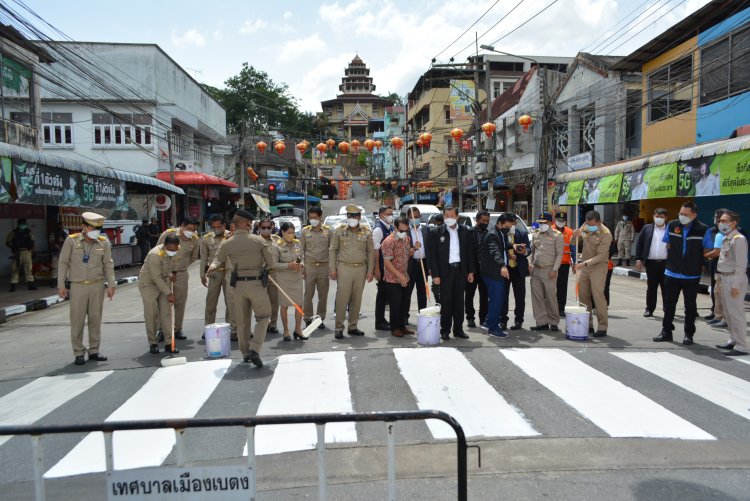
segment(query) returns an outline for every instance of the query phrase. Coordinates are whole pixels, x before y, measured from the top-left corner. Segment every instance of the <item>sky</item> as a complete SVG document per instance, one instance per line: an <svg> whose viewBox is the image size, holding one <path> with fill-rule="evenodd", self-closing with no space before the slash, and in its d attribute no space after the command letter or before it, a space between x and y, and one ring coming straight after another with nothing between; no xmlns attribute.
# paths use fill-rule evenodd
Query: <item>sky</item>
<svg viewBox="0 0 750 501"><path fill-rule="evenodd" d="M381 0L297 1L217 0L211 2L188 0L130 0L126 2L26 0L26 4L46 21L76 41L156 43L197 80L221 88L226 79L238 73L245 62L268 73L273 80L286 83L303 111L320 112L320 101L334 98L347 65L357 53L370 68L378 94L405 94L413 88L419 76L428 69L433 58L441 63L465 61L474 49L475 32L480 36L479 44L494 45L496 49L520 55L575 56L580 51L625 56L705 4L710 0L494 0L467 2L432 0ZM510 33L547 6L536 18ZM468 32L453 43L467 28ZM15 8L14 0L6 1Z"/></svg>

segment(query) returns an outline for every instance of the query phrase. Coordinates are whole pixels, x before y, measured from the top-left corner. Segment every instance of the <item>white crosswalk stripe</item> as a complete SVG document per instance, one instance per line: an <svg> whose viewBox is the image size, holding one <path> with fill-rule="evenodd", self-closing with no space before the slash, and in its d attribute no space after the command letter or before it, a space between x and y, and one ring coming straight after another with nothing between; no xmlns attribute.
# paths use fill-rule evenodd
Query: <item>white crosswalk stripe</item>
<svg viewBox="0 0 750 501"><path fill-rule="evenodd" d="M615 355L717 405L729 410L745 418L750 420L750 382L712 368L705 365L670 353L660 352L651 352L647 353L616 353Z"/></svg>

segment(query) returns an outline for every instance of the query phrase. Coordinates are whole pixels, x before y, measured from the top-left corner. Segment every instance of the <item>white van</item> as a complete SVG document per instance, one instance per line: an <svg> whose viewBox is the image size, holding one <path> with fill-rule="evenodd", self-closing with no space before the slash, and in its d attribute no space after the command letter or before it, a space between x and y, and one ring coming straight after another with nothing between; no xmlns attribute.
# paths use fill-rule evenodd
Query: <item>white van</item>
<svg viewBox="0 0 750 501"><path fill-rule="evenodd" d="M426 204L408 204L402 207L401 212L405 217L409 208L414 207L419 210L421 222L424 224L428 224L431 218L436 214L442 213L439 208L434 205Z"/></svg>
<svg viewBox="0 0 750 501"><path fill-rule="evenodd" d="M467 228L471 228L476 225L476 219L477 211L472 212L463 212L459 213L459 218L458 220L459 224L466 226ZM525 222L517 215L515 224L517 228L528 233L530 232ZM490 212L490 222L489 226L490 228L496 225L498 219L502 212Z"/></svg>

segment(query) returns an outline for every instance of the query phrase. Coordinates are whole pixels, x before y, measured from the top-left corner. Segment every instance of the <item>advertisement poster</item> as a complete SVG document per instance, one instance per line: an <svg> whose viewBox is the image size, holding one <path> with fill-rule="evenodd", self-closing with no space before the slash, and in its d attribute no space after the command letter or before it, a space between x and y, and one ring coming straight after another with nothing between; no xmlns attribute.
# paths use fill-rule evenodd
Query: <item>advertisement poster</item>
<svg viewBox="0 0 750 501"><path fill-rule="evenodd" d="M12 163L10 157L2 157L0 160L0 203L8 203L12 201L12 197L10 193L10 188L12 176Z"/></svg>
<svg viewBox="0 0 750 501"><path fill-rule="evenodd" d="M115 179L80 174L81 186L81 198L80 205L84 207L113 209L116 210L125 210L129 209L126 197L126 193L125 182Z"/></svg>
<svg viewBox="0 0 750 501"><path fill-rule="evenodd" d="M648 185L646 182L646 169L636 171L623 174L622 186L619 201L621 202L642 200L648 198Z"/></svg>
<svg viewBox="0 0 750 501"><path fill-rule="evenodd" d="M553 204L560 205L575 205L580 203L584 183L583 179L578 181L573 181L566 183L561 183L556 186L555 192L557 196L557 200L553 200Z"/></svg>
<svg viewBox="0 0 750 501"><path fill-rule="evenodd" d="M77 173L71 172L21 160L13 159L12 164L13 174L17 188L17 201L21 203L28 203L40 205L75 206L80 206L79 183L79 177Z"/></svg>
<svg viewBox="0 0 750 501"><path fill-rule="evenodd" d="M719 194L723 195L744 194L750 193L750 151L746 150L742 151L730 153L717 156L711 164L711 173L718 178L719 190Z"/></svg>
<svg viewBox="0 0 750 501"><path fill-rule="evenodd" d="M677 163L671 163L663 165L650 167L646 172L644 177L644 181L647 185L648 199L670 198L676 196L677 188Z"/></svg>
<svg viewBox="0 0 750 501"><path fill-rule="evenodd" d="M599 192L598 199L598 203L615 203L619 201L623 178L623 174L619 174L611 175L598 179L598 184L597 188Z"/></svg>
<svg viewBox="0 0 750 501"><path fill-rule="evenodd" d="M450 116L452 120L471 120L475 117L472 111L471 104L474 99L474 89L475 83L471 80L450 80L451 87L449 100L450 112Z"/></svg>
<svg viewBox="0 0 750 501"><path fill-rule="evenodd" d="M708 156L678 162L678 172L677 195L685 197L692 196L708 196L719 195L719 173L712 165L715 156Z"/></svg>

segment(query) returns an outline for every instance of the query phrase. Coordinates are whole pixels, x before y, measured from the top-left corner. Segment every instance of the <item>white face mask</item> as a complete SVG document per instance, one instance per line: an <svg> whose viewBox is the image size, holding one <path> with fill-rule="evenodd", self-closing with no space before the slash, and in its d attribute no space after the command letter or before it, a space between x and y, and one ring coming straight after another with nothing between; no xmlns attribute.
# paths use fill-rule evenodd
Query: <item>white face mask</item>
<svg viewBox="0 0 750 501"><path fill-rule="evenodd" d="M510 227L509 232L511 233L515 233L516 229L516 226L514 225Z"/></svg>
<svg viewBox="0 0 750 501"><path fill-rule="evenodd" d="M679 215L679 220L682 225L686 225L690 223L692 220L690 217L682 215Z"/></svg>
<svg viewBox="0 0 750 501"><path fill-rule="evenodd" d="M100 233L100 230L91 230L86 233L87 237L91 239L95 240L99 237Z"/></svg>
<svg viewBox="0 0 750 501"><path fill-rule="evenodd" d="M177 251L174 251L166 250L166 254L171 257L174 257L177 253Z"/></svg>
<svg viewBox="0 0 750 501"><path fill-rule="evenodd" d="M565 226L565 222L563 221L557 220L556 223L555 223L558 228L564 228Z"/></svg>
<svg viewBox="0 0 750 501"><path fill-rule="evenodd" d="M453 218L444 218L444 223L445 225L450 227L454 226L457 222L457 219Z"/></svg>
<svg viewBox="0 0 750 501"><path fill-rule="evenodd" d="M629 220L629 216L625 215L623 215L622 218L623 221L627 221Z"/></svg>
<svg viewBox="0 0 750 501"><path fill-rule="evenodd" d="M260 233L263 236L267 236L271 235L272 231L271 229L262 229L261 228Z"/></svg>
<svg viewBox="0 0 750 501"><path fill-rule="evenodd" d="M544 223L540 223L540 225L539 227L541 232L547 232L550 228L549 224Z"/></svg>
<svg viewBox="0 0 750 501"><path fill-rule="evenodd" d="M316 227L320 224L320 220L318 219L310 219L310 223L312 227Z"/></svg>
<svg viewBox="0 0 750 501"><path fill-rule="evenodd" d="M193 233L195 232L187 230L183 230L182 233L186 238L193 238L191 237L195 234Z"/></svg>
<svg viewBox="0 0 750 501"><path fill-rule="evenodd" d="M389 215L384 217L384 221L389 224L393 224L392 223L394 219L395 218L391 215Z"/></svg>
<svg viewBox="0 0 750 501"><path fill-rule="evenodd" d="M223 236L225 232L225 230L220 228L221 229L213 229L214 234L217 236Z"/></svg>
<svg viewBox="0 0 750 501"><path fill-rule="evenodd" d="M663 226L665 223L665 218L659 217L654 217L654 222L656 226Z"/></svg>
<svg viewBox="0 0 750 501"><path fill-rule="evenodd" d="M728 223L718 223L718 227L719 231L723 234L727 234L732 231L732 229Z"/></svg>
<svg viewBox="0 0 750 501"><path fill-rule="evenodd" d="M359 220L355 218L348 218L347 221L347 225L348 223L349 227L354 228L358 226L359 224Z"/></svg>
<svg viewBox="0 0 750 501"><path fill-rule="evenodd" d="M419 219L411 219L410 221L410 225L413 226L418 226L421 224L421 220Z"/></svg>
<svg viewBox="0 0 750 501"><path fill-rule="evenodd" d="M398 239L402 239L406 238L406 232L396 232L396 236Z"/></svg>

